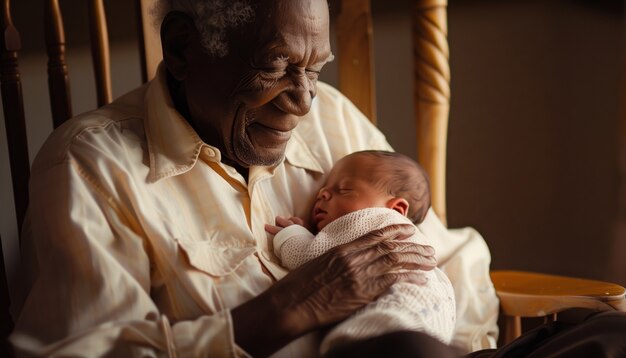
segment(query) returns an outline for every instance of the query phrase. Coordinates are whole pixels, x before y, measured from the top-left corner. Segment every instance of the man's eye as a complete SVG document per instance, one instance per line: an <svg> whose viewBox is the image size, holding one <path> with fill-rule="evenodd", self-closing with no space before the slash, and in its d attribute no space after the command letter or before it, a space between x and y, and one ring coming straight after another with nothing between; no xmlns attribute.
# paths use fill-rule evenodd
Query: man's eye
<svg viewBox="0 0 626 358"><path fill-rule="evenodd" d="M260 70L259 69L258 74L261 79L273 81L271 80L277 80L281 78L285 75L285 71L283 70L279 70L271 69L269 70Z"/></svg>
<svg viewBox="0 0 626 358"><path fill-rule="evenodd" d="M307 69L305 70L306 76L310 79L315 80L319 77L320 73L320 71L315 71Z"/></svg>

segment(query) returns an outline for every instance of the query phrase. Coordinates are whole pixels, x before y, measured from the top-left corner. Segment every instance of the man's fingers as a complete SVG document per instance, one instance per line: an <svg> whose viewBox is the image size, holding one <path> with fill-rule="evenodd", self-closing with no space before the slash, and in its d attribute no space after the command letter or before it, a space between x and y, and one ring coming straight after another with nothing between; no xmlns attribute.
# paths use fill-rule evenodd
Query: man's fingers
<svg viewBox="0 0 626 358"><path fill-rule="evenodd" d="M433 256L423 256L414 252L390 252L370 261L370 263L365 269L370 275L374 276L390 272L405 270L417 270L428 271L433 269L436 267L437 263Z"/></svg>
<svg viewBox="0 0 626 358"><path fill-rule="evenodd" d="M381 242L391 240L404 240L412 236L416 230L415 226L408 224L394 224L381 229L375 230L361 237L349 244L350 248L354 250L359 250L377 245Z"/></svg>
<svg viewBox="0 0 626 358"><path fill-rule="evenodd" d="M434 256L424 256L420 254L416 253L406 253L405 264L403 264L403 269L416 270L429 271L437 267L437 261Z"/></svg>
<svg viewBox="0 0 626 358"><path fill-rule="evenodd" d="M386 241L379 244L384 245L388 252L414 252L420 255L425 256L435 256L435 249L431 246L427 245L415 244L414 242L400 241Z"/></svg>
<svg viewBox="0 0 626 358"><path fill-rule="evenodd" d="M349 253L358 260L371 264L378 263L384 267L390 269L422 270L427 271L431 270L437 266L437 262L434 255L435 251L431 246L417 244L412 242L394 241L382 241L373 246L360 251L356 251Z"/></svg>
<svg viewBox="0 0 626 358"><path fill-rule="evenodd" d="M410 283L418 285L425 285L428 281L428 277L424 273L412 271L405 272L401 272L389 273L382 276L376 281L380 286L380 289L384 290L396 283Z"/></svg>

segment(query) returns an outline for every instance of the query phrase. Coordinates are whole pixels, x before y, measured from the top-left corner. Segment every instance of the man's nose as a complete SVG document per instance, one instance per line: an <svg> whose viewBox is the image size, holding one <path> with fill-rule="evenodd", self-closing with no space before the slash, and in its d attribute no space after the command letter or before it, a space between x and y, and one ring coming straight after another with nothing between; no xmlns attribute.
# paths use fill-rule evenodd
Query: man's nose
<svg viewBox="0 0 626 358"><path fill-rule="evenodd" d="M292 73L292 83L289 88L279 95L275 102L280 109L284 111L298 116L302 116L308 113L311 107L312 100L316 93L316 85L304 72Z"/></svg>

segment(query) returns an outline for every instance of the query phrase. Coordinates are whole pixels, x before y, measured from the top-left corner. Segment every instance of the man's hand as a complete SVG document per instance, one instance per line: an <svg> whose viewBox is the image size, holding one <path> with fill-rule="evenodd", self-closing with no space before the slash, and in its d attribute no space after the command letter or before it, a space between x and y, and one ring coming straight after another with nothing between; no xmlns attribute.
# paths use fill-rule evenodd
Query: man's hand
<svg viewBox="0 0 626 358"><path fill-rule="evenodd" d="M421 271L432 270L436 265L434 248L404 241L414 233L415 227L411 225L393 225L372 232L350 243L339 246L293 271L262 294L231 311L235 329L235 340L243 348L253 355L267 355L296 338L306 333L337 322L344 319L385 292L392 285L399 282L425 283L426 279Z"/></svg>
<svg viewBox="0 0 626 358"><path fill-rule="evenodd" d="M276 216L275 225L271 225L267 224L265 226L265 231L273 235L275 235L282 230L282 229L292 225L296 225L305 226L303 219L296 217L291 217L287 218L279 216Z"/></svg>

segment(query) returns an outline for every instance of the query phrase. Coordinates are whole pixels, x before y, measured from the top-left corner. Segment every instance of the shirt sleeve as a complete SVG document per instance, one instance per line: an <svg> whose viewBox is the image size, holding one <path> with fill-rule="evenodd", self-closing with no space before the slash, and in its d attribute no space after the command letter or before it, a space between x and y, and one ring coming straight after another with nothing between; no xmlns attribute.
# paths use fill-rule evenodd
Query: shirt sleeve
<svg viewBox="0 0 626 358"><path fill-rule="evenodd" d="M31 200L29 211L31 227L25 240L30 240L33 250L23 254L33 255L38 267L38 272L23 307L14 332L10 338L17 356L91 356L167 357L182 356L207 356L224 357L247 356L245 352L235 344L230 311L226 310L192 320L171 324L166 316L160 312L150 297L151 277L154 269L149 253L151 249L139 222L132 213L134 203L121 203L106 193L86 170L69 158L33 175L30 186ZM120 179L120 185L132 185Z"/></svg>
<svg viewBox="0 0 626 358"><path fill-rule="evenodd" d="M465 353L472 352L480 349L495 348L498 334L497 317L498 319L499 302L489 275L490 253L486 243L480 234L472 228L448 229L441 223L431 208L425 219L419 226L424 234L434 239L433 243L440 269L448 276L454 288L457 319L452 344Z"/></svg>

